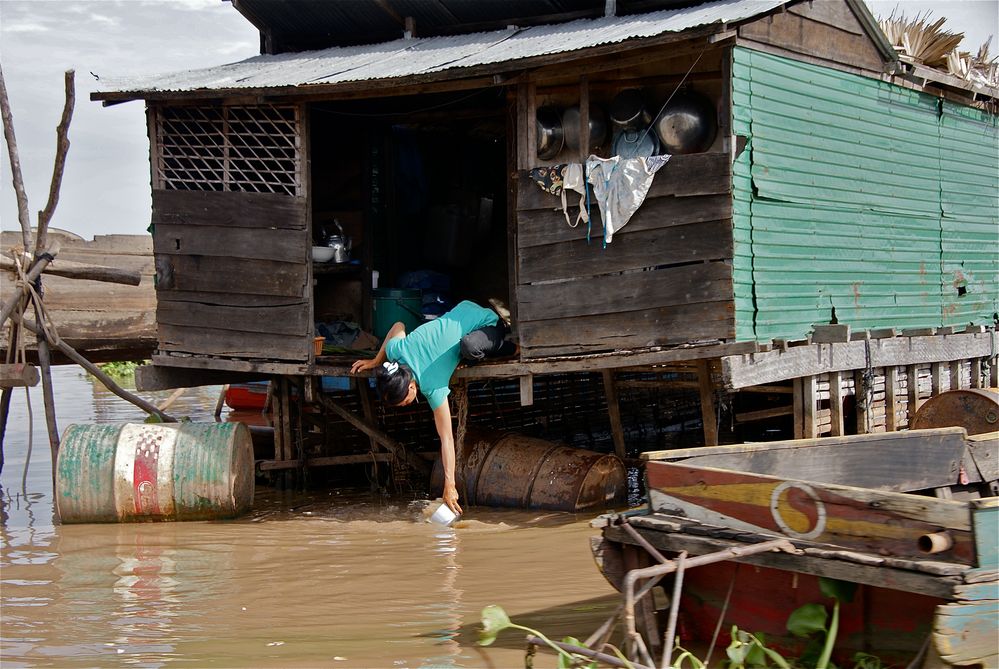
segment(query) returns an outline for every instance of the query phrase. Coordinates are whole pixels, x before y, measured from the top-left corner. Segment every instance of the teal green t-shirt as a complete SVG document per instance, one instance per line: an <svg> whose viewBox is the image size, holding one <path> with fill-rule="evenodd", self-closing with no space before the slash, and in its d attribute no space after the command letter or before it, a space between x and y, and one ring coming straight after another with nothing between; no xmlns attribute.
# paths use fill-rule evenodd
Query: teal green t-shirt
<svg viewBox="0 0 999 669"><path fill-rule="evenodd" d="M405 336L389 340L385 349L388 360L405 364L412 370L419 388L433 410L439 407L449 395L449 381L460 360L460 340L467 334L483 327L496 325L498 318L495 312L469 301L463 301L437 319L424 323Z"/></svg>

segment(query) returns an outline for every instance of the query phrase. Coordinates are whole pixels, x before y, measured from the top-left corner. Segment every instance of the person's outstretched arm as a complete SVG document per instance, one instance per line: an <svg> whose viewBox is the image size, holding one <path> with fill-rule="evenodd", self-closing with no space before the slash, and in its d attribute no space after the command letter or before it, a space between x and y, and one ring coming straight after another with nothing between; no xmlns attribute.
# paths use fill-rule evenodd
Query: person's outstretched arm
<svg viewBox="0 0 999 669"><path fill-rule="evenodd" d="M401 322L395 322L386 335L376 356L371 359L363 359L355 361L352 365L350 373L354 374L375 368L382 364L387 360L385 351L388 341L397 337L405 336L405 325Z"/></svg>
<svg viewBox="0 0 999 669"><path fill-rule="evenodd" d="M455 450L449 402L445 399L433 412L435 426L441 442L441 457L444 476L444 483L443 500L455 514L459 515L463 512L458 502L458 494L455 483Z"/></svg>

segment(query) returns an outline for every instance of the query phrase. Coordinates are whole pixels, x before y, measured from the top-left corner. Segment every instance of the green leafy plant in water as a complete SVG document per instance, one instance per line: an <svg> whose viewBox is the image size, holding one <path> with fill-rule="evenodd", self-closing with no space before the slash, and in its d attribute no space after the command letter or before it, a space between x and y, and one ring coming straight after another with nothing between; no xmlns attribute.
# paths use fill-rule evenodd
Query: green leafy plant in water
<svg viewBox="0 0 999 669"><path fill-rule="evenodd" d="M794 635L814 639L800 660L816 669L829 669L832 665L830 661L838 633L841 602L851 602L858 587L856 583L820 577L819 586L822 594L834 600L831 617L823 604L814 603L806 604L792 612L786 624L788 630ZM824 632L824 637L813 636L819 632ZM813 666L810 660L815 657Z"/></svg>
<svg viewBox="0 0 999 669"><path fill-rule="evenodd" d="M568 669L574 667L584 667L588 669L597 669L597 663L585 657L571 653L559 647L539 631L512 622L502 607L495 605L489 605L483 609L481 616L482 628L479 634L479 644L485 646L491 645L496 639L499 633L508 628L520 629L536 637L552 648L558 654L558 669ZM615 653L630 669L634 669L632 665L617 648L610 646ZM573 637L565 637L562 642L568 644L585 647L579 640Z"/></svg>
<svg viewBox="0 0 999 669"><path fill-rule="evenodd" d="M763 633L751 633L741 630L737 626L733 625L731 633L731 642L726 650L728 658L727 665L729 669L746 669L758 667L769 667L771 662L780 669L790 669L790 664L778 653L774 650L766 647Z"/></svg>
<svg viewBox="0 0 999 669"><path fill-rule="evenodd" d="M126 380L134 377L135 371L138 367L143 365L145 361L114 361L116 362L99 363L97 365L100 370L113 379L122 379Z"/></svg>

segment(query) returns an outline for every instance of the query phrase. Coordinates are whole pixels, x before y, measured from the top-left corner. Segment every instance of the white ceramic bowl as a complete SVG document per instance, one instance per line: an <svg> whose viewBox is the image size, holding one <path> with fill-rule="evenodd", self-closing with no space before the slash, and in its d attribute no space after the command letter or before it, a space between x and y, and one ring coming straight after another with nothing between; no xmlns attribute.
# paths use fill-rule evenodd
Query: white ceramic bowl
<svg viewBox="0 0 999 669"><path fill-rule="evenodd" d="M333 257L334 253L334 249L330 247L318 246L312 246L312 258L314 262L320 262L322 263L330 261Z"/></svg>

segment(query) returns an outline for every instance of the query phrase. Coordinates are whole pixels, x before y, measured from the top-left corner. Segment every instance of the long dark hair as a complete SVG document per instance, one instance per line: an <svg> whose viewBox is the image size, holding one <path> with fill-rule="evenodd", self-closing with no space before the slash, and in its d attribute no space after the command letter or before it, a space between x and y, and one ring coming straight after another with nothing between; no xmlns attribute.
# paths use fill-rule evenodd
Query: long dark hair
<svg viewBox="0 0 999 669"><path fill-rule="evenodd" d="M398 405L405 400L409 392L409 386L413 378L412 370L407 366L396 363L385 363L378 368L376 374L376 388L383 402L392 406Z"/></svg>

